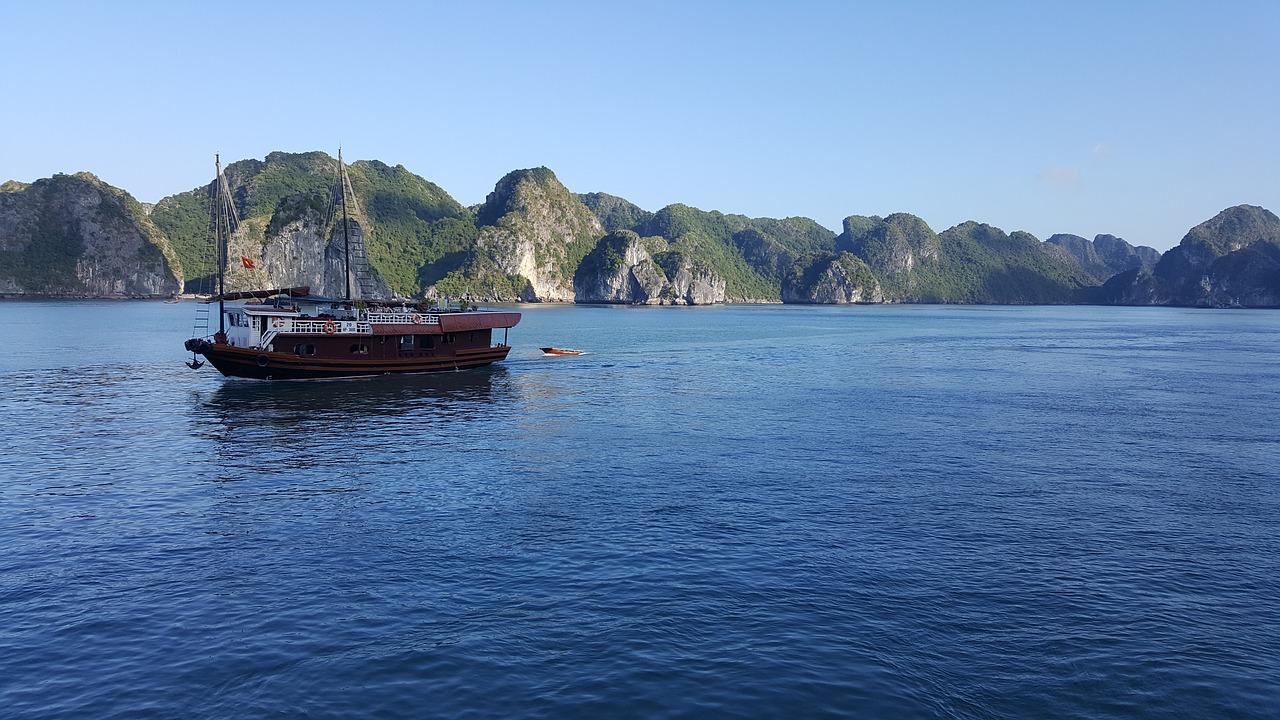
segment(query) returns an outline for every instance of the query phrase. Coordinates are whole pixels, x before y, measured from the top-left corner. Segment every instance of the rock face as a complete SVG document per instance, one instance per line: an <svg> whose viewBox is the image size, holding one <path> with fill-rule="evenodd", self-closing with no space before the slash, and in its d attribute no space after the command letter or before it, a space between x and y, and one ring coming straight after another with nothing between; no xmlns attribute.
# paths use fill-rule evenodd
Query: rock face
<svg viewBox="0 0 1280 720"><path fill-rule="evenodd" d="M364 231L358 221L350 220L348 237L344 237L341 221L333 225L326 242L324 218L316 213L309 213L300 218L289 222L267 237L261 251L262 259L251 271L233 261L229 268L229 277L234 279L234 287L257 288L309 286L313 294L336 298L346 297L348 290L353 298L363 298L366 294L372 298L389 298L392 293L385 280L377 274L368 274L362 289L355 261L348 262L346 243L350 240L353 255L364 243ZM246 251L257 246L258 240L241 233L233 241L233 248L247 246ZM230 257L240 257L234 250Z"/></svg>
<svg viewBox="0 0 1280 720"><path fill-rule="evenodd" d="M1192 229L1177 247L1163 255L1106 234L1091 240L1061 233L1042 243L1031 235L970 221L936 234L921 218L908 214L846 217L839 236L808 218L759 218L701 210L675 202L653 213L608 193L571 194L546 167L514 171L501 179L483 203L472 210L401 166L361 160L349 164L351 246L366 248L368 273L357 251L346 270L347 246L333 201L336 160L322 152L274 153L261 160L241 160L224 167L242 224L232 238L226 284L230 290L308 285L316 294L358 297L446 297L476 300L696 304L739 302L859 303L870 302L1015 304L1081 303L1280 307L1280 221L1265 209L1239 205ZM104 297L169 295L184 284L188 292L212 291L208 187L171 195L146 210L132 198L87 174L0 185L0 293Z"/></svg>
<svg viewBox="0 0 1280 720"><path fill-rule="evenodd" d="M938 237L921 218L905 213L896 213L885 218L860 216L850 216L844 220L844 231L836 240L838 248L849 251L860 258L877 273L886 278L903 280L923 261L938 261L941 251L941 245Z"/></svg>
<svg viewBox="0 0 1280 720"><path fill-rule="evenodd" d="M237 286L252 287L283 287L310 286L314 294L332 296L341 272L336 272L330 277L326 248L324 219L316 213L307 213L302 217L287 223L265 238L265 244L261 249L261 259L255 270L246 270L233 262L231 266L237 276ZM240 247L247 252L253 252L250 248ZM238 242L237 247L248 243ZM231 257L239 257L234 251Z"/></svg>
<svg viewBox="0 0 1280 720"><path fill-rule="evenodd" d="M1280 218L1266 209L1254 206L1242 205L1225 210L1213 218L1191 229L1178 246L1165 253L1152 269L1134 269L1118 275L1104 284L1100 294L1102 303L1129 305L1168 305L1210 307L1280 307Z"/></svg>
<svg viewBox="0 0 1280 720"><path fill-rule="evenodd" d="M790 278L782 285L782 300L786 303L843 304L881 303L886 300L879 283L870 267L858 257L848 252L843 252L810 265L805 271Z"/></svg>
<svg viewBox="0 0 1280 720"><path fill-rule="evenodd" d="M321 152L293 154L276 152L261 160L240 160L224 168L241 224L230 245L227 287L232 290L308 285L316 294L345 298L348 284L341 206L335 204L337 160ZM436 186L397 166L393 167L374 161L357 161L346 166L352 189L347 205L352 248L350 281L352 298L385 298L394 295L416 295L422 291L422 266L448 255L456 268L462 245L470 246L474 240L473 215ZM209 278L214 272L209 228L210 186L166 197L156 204L152 216L176 247L187 273L189 293L211 292ZM242 264L241 256L255 263L252 269ZM361 262L361 246L368 264Z"/></svg>
<svg viewBox="0 0 1280 720"><path fill-rule="evenodd" d="M607 220L606 226L633 224L625 228L636 232L648 241L654 237L665 241L669 252L685 259L687 272L694 280L692 292L696 298L706 290L718 295L718 284L723 281L725 301L734 302L776 302L780 296L780 284L800 256L834 251L834 233L806 218L755 218L702 210L678 203L666 206L655 213L647 213L615 198L593 195L588 197L587 206ZM660 265L669 270L668 277L680 295L686 276L675 265L655 256Z"/></svg>
<svg viewBox="0 0 1280 720"><path fill-rule="evenodd" d="M597 217L561 184L552 172L545 168L513 171L499 181L477 213L477 223L480 229L476 250L491 260L503 274L524 278L525 286L518 299L527 302L571 302L574 298L573 278L579 263L606 232Z"/></svg>
<svg viewBox="0 0 1280 720"><path fill-rule="evenodd" d="M712 271L697 265L679 253L672 253L665 258L668 262L664 265L670 279L672 304L682 305L704 305L717 304L726 302L726 280Z"/></svg>
<svg viewBox="0 0 1280 720"><path fill-rule="evenodd" d="M1088 275L1102 282L1117 274L1133 269L1151 269L1160 258L1160 253L1153 248L1142 246L1135 247L1123 240L1111 235L1097 235L1092 242L1080 236L1068 234L1055 234L1045 241L1047 251L1061 250L1059 257L1072 259Z"/></svg>
<svg viewBox="0 0 1280 720"><path fill-rule="evenodd" d="M582 203L597 216L606 231L611 232L623 229L632 230L650 218L653 214L622 198L604 193L597 192L584 194L577 196Z"/></svg>
<svg viewBox="0 0 1280 720"><path fill-rule="evenodd" d="M1118 272L1138 267L1152 268L1159 260L1161 256L1160 252L1149 246L1134 246L1123 240L1114 236L1106 234L1096 235L1093 244L1099 257L1106 266L1114 269Z"/></svg>
<svg viewBox="0 0 1280 720"><path fill-rule="evenodd" d="M636 233L626 230L618 230L602 238L594 249L585 257L575 273L574 282L575 301L585 303L661 304L671 289L664 273L655 263Z"/></svg>
<svg viewBox="0 0 1280 720"><path fill-rule="evenodd" d="M850 216L844 220L844 231L837 239L837 247L862 259L879 282L884 301L914 303L1068 303L1076 290L1091 283L1068 253L1053 246L1050 253L1033 237L1020 231L1008 235L998 228L975 222L965 222L936 235L921 218L901 212L887 217Z"/></svg>
<svg viewBox="0 0 1280 720"><path fill-rule="evenodd" d="M169 296L179 291L181 279L175 257L165 237L148 218L141 205L128 194L106 184L89 173L80 173L39 180L29 185L10 183L0 186L0 293L51 296L101 297L152 297Z"/></svg>
<svg viewBox="0 0 1280 720"><path fill-rule="evenodd" d="M580 264L574 278L575 301L582 303L673 304L694 305L724 302L725 281L711 272L697 269L680 252L660 251L661 265L650 253L643 240L634 231L618 230L605 236ZM649 242L660 249L667 243L661 238L650 238Z"/></svg>
<svg viewBox="0 0 1280 720"><path fill-rule="evenodd" d="M776 240L755 228L748 228L733 235L733 241L748 264L763 276L780 280L785 277L792 267L796 260L795 254L789 250Z"/></svg>

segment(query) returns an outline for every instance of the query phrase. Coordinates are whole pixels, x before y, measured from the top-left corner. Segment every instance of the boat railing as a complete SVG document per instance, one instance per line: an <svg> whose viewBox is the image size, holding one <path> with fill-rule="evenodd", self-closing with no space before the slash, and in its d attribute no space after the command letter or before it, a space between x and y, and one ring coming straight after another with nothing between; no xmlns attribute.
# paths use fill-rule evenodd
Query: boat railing
<svg viewBox="0 0 1280 720"><path fill-rule="evenodd" d="M350 320L306 319L307 320L277 317L268 321L267 330L261 338L260 345L264 347L270 345L277 335L284 333L293 334L315 334L319 335L348 334L373 335L372 326L367 322Z"/></svg>
<svg viewBox="0 0 1280 720"><path fill-rule="evenodd" d="M273 318L268 324L268 328L278 333L303 334L372 334L372 328L369 323L351 320Z"/></svg>
<svg viewBox="0 0 1280 720"><path fill-rule="evenodd" d="M390 312L367 311L364 318L370 323L381 324L411 324L438 325L440 322L438 314L421 312L404 312L400 311Z"/></svg>

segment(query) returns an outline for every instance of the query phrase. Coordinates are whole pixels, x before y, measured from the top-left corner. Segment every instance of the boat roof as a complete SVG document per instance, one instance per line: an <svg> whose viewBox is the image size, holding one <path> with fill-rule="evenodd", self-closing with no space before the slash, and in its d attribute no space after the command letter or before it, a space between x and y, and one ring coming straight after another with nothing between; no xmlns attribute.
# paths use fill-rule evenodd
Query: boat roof
<svg viewBox="0 0 1280 720"><path fill-rule="evenodd" d="M272 295L260 294L258 290L249 292L235 293L224 296L224 300L240 300L245 302L246 307L269 307L292 306L299 304L332 305L349 305L360 303L372 307L384 307L409 308L425 310L429 307L429 303L407 299L382 299L348 300L308 294L300 295L277 291L272 291ZM216 297L211 301L216 302Z"/></svg>
<svg viewBox="0 0 1280 720"><path fill-rule="evenodd" d="M224 293L220 296L212 296L209 301L228 300L244 300L256 298L267 298L279 295L286 295L294 297L302 297L310 295L310 286L300 286L296 287L253 290Z"/></svg>
<svg viewBox="0 0 1280 720"><path fill-rule="evenodd" d="M255 294L247 293L235 293L241 297L233 298L228 296L223 299L235 299L247 301L260 300L260 302L246 304L268 306L292 305L300 303L313 304L351 304L356 301L350 301L338 298L333 298L308 294L293 294L275 291L270 295L260 295L255 291L251 291Z"/></svg>

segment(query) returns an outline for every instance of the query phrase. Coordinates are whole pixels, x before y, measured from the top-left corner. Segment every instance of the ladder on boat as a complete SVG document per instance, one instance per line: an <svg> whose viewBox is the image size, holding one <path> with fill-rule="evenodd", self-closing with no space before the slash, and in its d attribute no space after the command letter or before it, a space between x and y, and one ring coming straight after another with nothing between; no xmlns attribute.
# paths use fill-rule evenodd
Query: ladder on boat
<svg viewBox="0 0 1280 720"><path fill-rule="evenodd" d="M192 336L198 338L208 337L210 334L209 328L210 324L210 304L208 300L197 302L193 331Z"/></svg>
<svg viewBox="0 0 1280 720"><path fill-rule="evenodd" d="M208 338L212 336L213 306L214 299L221 290L219 281L220 273L220 264L224 261L222 244L238 226L238 218L226 187L219 157L215 159L217 175L207 188L207 197L210 213L207 240L202 246L195 268L196 277L185 279L183 292L203 296L196 304L192 338Z"/></svg>

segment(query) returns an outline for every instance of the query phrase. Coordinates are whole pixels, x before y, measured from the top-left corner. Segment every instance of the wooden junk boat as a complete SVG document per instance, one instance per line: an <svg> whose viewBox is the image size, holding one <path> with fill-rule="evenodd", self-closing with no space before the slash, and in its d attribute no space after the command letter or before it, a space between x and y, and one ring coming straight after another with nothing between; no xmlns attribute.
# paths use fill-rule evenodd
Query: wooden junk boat
<svg viewBox="0 0 1280 720"><path fill-rule="evenodd" d="M228 242L235 225L234 207L218 160L213 222L218 256L218 293L197 310L197 333L203 309L205 330L209 329L209 304L218 303L218 330L211 335L186 340L185 347L194 354L189 366L198 369L203 363L194 356L201 355L225 376L274 380L332 378L386 374L452 371L487 366L508 356L507 330L520 322L521 313L471 309L463 305L456 309L431 307L406 301L352 300L350 262L353 248L347 231L346 196L349 188L339 152L339 181L347 259L347 298L336 299L311 295L309 287L227 293L224 287ZM503 329L502 341L494 343L493 330ZM354 250L363 254L362 241Z"/></svg>

